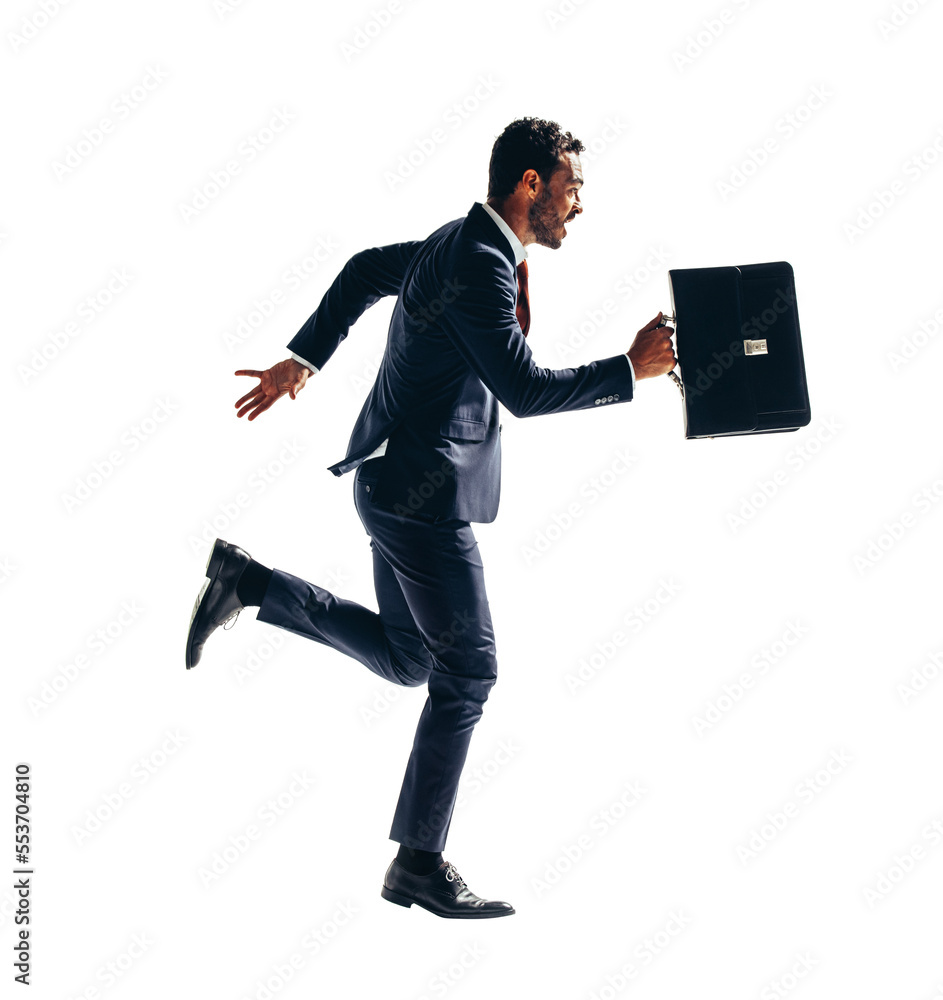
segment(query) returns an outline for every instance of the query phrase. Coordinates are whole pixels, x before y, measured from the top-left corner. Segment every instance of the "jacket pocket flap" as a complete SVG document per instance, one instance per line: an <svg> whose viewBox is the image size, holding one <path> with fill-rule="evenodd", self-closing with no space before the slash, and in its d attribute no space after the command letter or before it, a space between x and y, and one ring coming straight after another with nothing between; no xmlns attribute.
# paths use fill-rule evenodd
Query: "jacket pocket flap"
<svg viewBox="0 0 943 1000"><path fill-rule="evenodd" d="M440 432L443 436L454 439L476 441L485 440L487 433L486 424L482 421L456 417L451 417L441 421Z"/></svg>

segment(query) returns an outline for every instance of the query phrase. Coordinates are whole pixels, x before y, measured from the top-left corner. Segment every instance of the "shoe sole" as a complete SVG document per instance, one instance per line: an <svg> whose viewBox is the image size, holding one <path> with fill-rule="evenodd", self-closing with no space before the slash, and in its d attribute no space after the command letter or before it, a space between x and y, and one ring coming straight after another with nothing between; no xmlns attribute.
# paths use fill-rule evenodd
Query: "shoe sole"
<svg viewBox="0 0 943 1000"><path fill-rule="evenodd" d="M210 587L215 583L222 565L225 552L223 540L217 539L207 561L205 572L205 579L195 602L191 615L186 650L186 669L191 669L197 665L193 660L194 625L203 599Z"/></svg>
<svg viewBox="0 0 943 1000"><path fill-rule="evenodd" d="M400 906L411 907L414 903L427 911L444 918L477 919L495 918L513 914L516 912L513 908L495 912L479 912L469 911L465 913L451 913L443 912L433 909L418 901L388 888L384 885L379 892L383 898Z"/></svg>

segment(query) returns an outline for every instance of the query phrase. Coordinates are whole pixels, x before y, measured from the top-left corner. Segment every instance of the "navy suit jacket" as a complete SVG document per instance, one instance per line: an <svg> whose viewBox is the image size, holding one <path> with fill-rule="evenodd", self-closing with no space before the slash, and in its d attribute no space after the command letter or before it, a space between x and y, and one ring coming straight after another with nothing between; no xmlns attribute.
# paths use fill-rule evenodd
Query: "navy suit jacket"
<svg viewBox="0 0 943 1000"><path fill-rule="evenodd" d="M447 223L424 240L366 249L351 258L325 294L320 305L289 344L289 349L321 370L359 316L383 296L397 295L384 353L375 382L356 421L344 459L328 468L339 476L354 469L387 438L389 443L371 499L395 510L484 523L495 520L500 496L500 445L499 402L517 417L533 416L632 400L632 370L622 354L575 368L556 370L536 366L516 315L518 288L512 247L488 213L476 202L465 217Z"/></svg>

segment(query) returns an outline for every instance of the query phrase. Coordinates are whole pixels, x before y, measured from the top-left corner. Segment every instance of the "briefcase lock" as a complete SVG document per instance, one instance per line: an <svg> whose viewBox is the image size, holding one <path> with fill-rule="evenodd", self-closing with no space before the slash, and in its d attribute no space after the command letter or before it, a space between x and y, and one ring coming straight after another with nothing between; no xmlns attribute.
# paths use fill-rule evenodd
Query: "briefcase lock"
<svg viewBox="0 0 943 1000"><path fill-rule="evenodd" d="M767 341L764 339L752 340L746 339L743 341L744 347L744 352L747 356L763 354L768 354Z"/></svg>

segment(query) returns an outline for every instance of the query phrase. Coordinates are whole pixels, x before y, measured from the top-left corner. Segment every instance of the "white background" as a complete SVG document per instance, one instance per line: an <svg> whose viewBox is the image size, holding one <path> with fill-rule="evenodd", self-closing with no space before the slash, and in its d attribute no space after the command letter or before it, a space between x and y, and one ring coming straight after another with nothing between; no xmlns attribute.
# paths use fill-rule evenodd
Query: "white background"
<svg viewBox="0 0 943 1000"><path fill-rule="evenodd" d="M474 3L135 2L17 3L4 7L2 277L5 476L2 592L7 816L13 817L15 762L33 767L33 994L45 997L477 996L943 997L940 757L939 499L940 216L942 179L938 4L877 2ZM272 564L375 608L368 540L351 504L352 477L332 477L382 352L392 300L373 306L303 393L247 424L232 404L255 383L232 372L274 364L349 256L366 247L423 237L485 198L491 143L507 123L525 114L555 119L585 142L583 212L559 251L530 247L531 343L538 364L559 369L620 353L668 300L667 269L789 260L795 270L813 422L797 433L686 442L679 393L667 378L642 382L632 403L519 421L503 413L503 493L497 522L476 526L497 634L499 678L475 733L445 853L478 894L512 901L518 913L500 921L452 922L381 900L378 889L397 845L386 839L424 690L394 688L334 651L256 622L252 611L212 638L196 671L184 670L185 635L211 541L218 534ZM12 981L13 874L0 892L5 979ZM321 242L336 248L292 289L283 277ZM241 169L187 219L184 209L232 159ZM262 324L238 326L277 291L283 297ZM6 823L2 865L14 869L12 823ZM271 139L251 160L240 151L251 136ZM262 131L278 111L291 122L277 134Z"/></svg>

